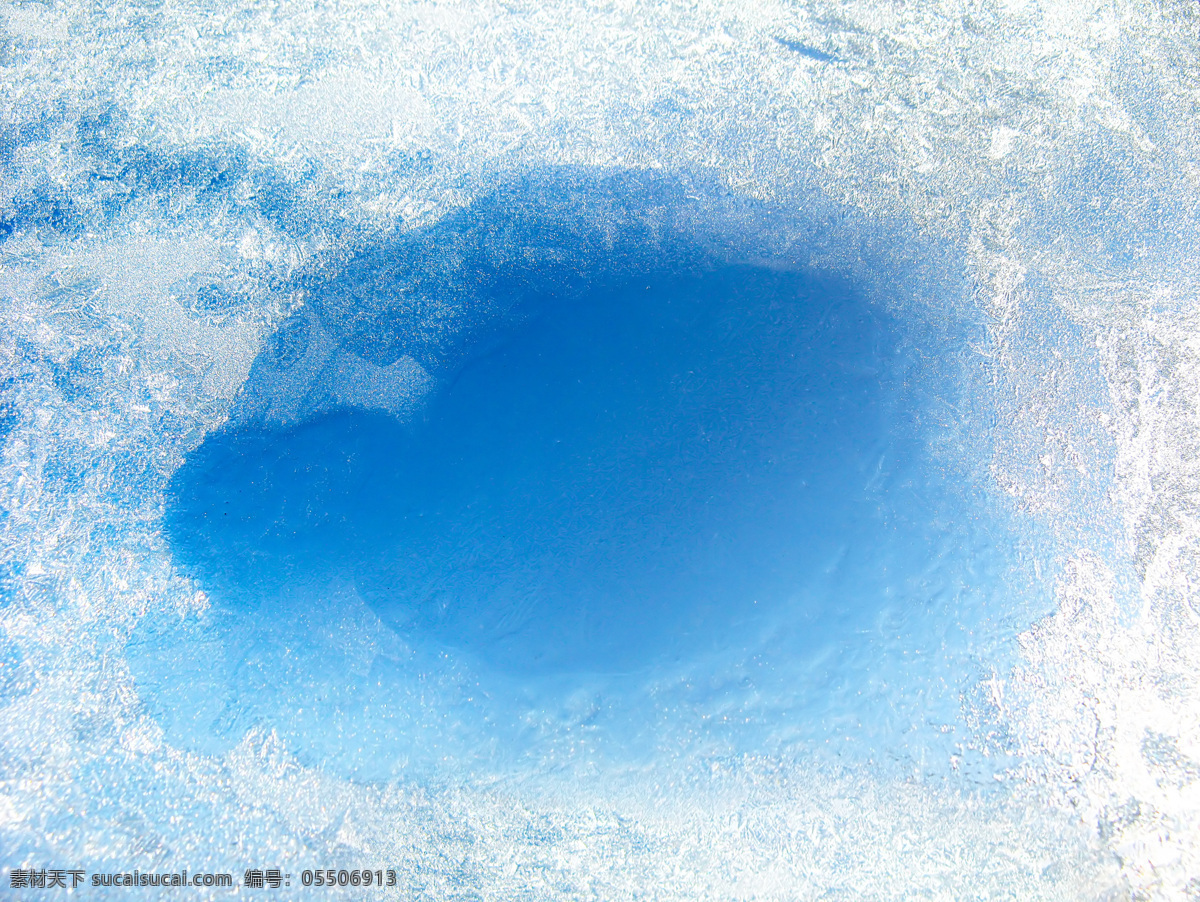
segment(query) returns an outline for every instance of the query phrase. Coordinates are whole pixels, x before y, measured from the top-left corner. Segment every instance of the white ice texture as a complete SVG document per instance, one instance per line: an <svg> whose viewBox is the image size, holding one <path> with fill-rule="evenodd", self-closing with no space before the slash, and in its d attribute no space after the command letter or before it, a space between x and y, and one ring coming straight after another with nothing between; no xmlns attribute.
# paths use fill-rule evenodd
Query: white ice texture
<svg viewBox="0 0 1200 902"><path fill-rule="evenodd" d="M118 2L104 6L49 2L0 5L0 880L16 868L225 871L317 868L395 868L398 899L1180 899L1200 896L1200 98L1200 12L1193 0L603 3ZM611 401L639 454L596 424ZM237 527L216 526L218 501L236 508ZM628 531L625 507L653 511ZM549 465L560 439L576 457Z"/></svg>

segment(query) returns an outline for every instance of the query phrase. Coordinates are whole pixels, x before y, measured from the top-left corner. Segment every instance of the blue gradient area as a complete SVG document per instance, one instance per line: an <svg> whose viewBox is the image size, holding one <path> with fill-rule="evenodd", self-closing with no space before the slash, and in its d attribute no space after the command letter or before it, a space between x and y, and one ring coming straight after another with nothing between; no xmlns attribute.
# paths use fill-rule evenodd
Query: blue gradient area
<svg viewBox="0 0 1200 902"><path fill-rule="evenodd" d="M852 538L859 543L886 521L880 500L869 488L885 450L897 453L890 423L897 400L889 378L894 342L880 318L845 284L758 269L733 267L700 274L664 275L600 285L582 297L541 297L526 301L518 325L482 339L417 420L404 426L383 415L345 410L288 431L230 431L210 439L176 475L168 531L177 554L224 603L245 606L290 586L351 580L384 620L405 632L467 652L504 671L624 671L730 640L731 631L792 598Z"/></svg>
<svg viewBox="0 0 1200 902"><path fill-rule="evenodd" d="M567 170L510 182L427 228L367 242L302 274L295 286L307 299L264 344L224 426L191 451L166 488L163 527L176 567L205 590L212 606L189 617L147 617L125 649L141 695L173 744L213 754L227 751L257 724L275 729L299 760L356 778L536 770L655 760L667 747L754 754L804 750L942 772L955 751L963 699L1036 605L1007 592L1018 555L1007 521L984 490L929 457L944 418L967 392L955 363L971 329L947 316L931 330L889 314L907 301L796 261L832 254L852 225L814 204L801 221L655 173ZM955 772L983 789L995 785L988 762ZM204 305L234 303L211 291Z"/></svg>

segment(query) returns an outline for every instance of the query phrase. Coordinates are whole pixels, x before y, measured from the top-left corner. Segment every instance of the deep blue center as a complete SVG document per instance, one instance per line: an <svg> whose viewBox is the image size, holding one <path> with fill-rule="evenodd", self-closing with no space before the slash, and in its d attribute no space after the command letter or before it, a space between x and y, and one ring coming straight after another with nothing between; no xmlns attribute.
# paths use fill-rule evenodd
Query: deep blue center
<svg viewBox="0 0 1200 902"><path fill-rule="evenodd" d="M189 459L173 481L168 533L179 558L192 567L218 601L245 607L267 596L350 581L383 619L416 640L440 643L510 672L623 671L732 642L779 605L789 603L850 543L858 543L884 522L879 493L873 487L885 450L896 459L893 339L881 318L845 284L744 266L608 281L579 294L525 299L518 320L476 343L415 419L403 424L383 414L345 409L288 431L232 430L213 436Z"/></svg>

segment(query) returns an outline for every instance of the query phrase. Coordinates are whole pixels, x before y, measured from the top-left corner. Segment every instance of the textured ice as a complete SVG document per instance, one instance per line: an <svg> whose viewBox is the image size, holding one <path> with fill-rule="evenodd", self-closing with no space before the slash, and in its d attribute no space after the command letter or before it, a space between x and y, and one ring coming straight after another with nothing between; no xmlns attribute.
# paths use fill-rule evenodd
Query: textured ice
<svg viewBox="0 0 1200 902"><path fill-rule="evenodd" d="M944 746L952 731L913 741L900 709L952 721L977 622L1001 610L992 575L1012 562L1013 539L982 492L939 471L916 422L928 414L921 357L961 344L972 328L945 316L938 335L918 334L893 318L879 284L815 262L821 249L858 240L818 202L788 217L704 183L649 173L573 170L523 177L429 227L388 238L296 275L298 306L265 343L223 426L190 453L167 486L164 531L177 566L205 591L210 611L180 628L153 616L133 631L128 659L139 690L167 734L188 749L223 749L255 718L285 732L301 757L362 776L454 770L485 757L499 773L552 752L583 715L591 752L571 767L644 760L719 705L726 715L703 735L732 754L838 736L842 699L853 695L871 743ZM902 663L886 637L952 611L954 623L940 627L944 689L914 698L871 688ZM404 703L432 670L460 714L449 725ZM320 722L331 714L324 699L290 710L321 673L343 737L330 747ZM655 724L643 700L679 692L700 710ZM380 375L342 394L340 374L372 369ZM545 707L565 712L533 730L515 727ZM695 674L716 668L718 683L694 693ZM435 765L450 747L456 763ZM188 660L186 681L171 671Z"/></svg>
<svg viewBox="0 0 1200 902"><path fill-rule="evenodd" d="M1197 466L1200 324L1196 319L1198 14L1182 2L752 3L368 4L6 4L0 12L0 484L0 880L14 867L229 870L258 866L396 866L399 898L1186 898L1197 893L1200 753ZM664 490L599 427L587 405L609 404L661 468L726 488L738 453L752 491ZM672 377L696 378L688 354L705 358L707 379L664 417ZM728 343L715 339L723 312L783 311L778 330L741 316ZM527 476L561 436L572 452L544 485ZM679 436L695 426L719 437L706 454L681 457ZM619 478L579 465L581 448L605 448ZM818 475L836 498L808 501L793 477ZM620 513L631 502L660 512L630 534ZM593 492L578 523L557 488ZM682 529L694 522L728 527L714 546ZM240 512L238 528L211 524L217 498ZM608 536L624 551L613 558L574 553ZM333 443L362 450L340 470L325 453ZM574 397L553 373L574 373L594 389ZM651 527L673 538L657 557L645 550ZM479 537L465 531L480 503L492 514ZM635 354L666 316L670 340ZM603 602L628 615L584 624ZM829 391L796 405L818 377ZM739 416L712 419L734 397Z"/></svg>

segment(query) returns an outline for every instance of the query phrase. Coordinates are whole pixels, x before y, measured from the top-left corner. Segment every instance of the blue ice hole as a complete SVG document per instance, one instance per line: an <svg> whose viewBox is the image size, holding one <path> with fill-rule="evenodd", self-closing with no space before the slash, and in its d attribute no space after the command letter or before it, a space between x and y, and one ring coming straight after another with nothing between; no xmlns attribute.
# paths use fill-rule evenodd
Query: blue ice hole
<svg viewBox="0 0 1200 902"><path fill-rule="evenodd" d="M817 631L857 605L868 619L888 593L811 590L840 566L873 572L883 586L895 558L922 528L920 459L897 324L850 281L780 261L746 263L697 252L687 237L666 252L637 255L638 234L597 241L605 219L585 204L548 226L528 212L506 213L502 203L482 204L438 232L360 255L331 279L315 282L309 306L287 322L256 364L241 400L270 393L276 375L302 369L319 332L357 359L388 367L406 353L433 376L433 387L415 413L396 417L365 402L316 406L294 423L238 415L189 455L167 489L166 534L176 559L220 605L244 613L272 598L314 598L324 585L351 585L384 621L415 643L443 649L507 674L626 673L747 643L781 611L796 612ZM543 250L535 266L520 252L535 242ZM463 239L483 222L489 240Z"/></svg>
<svg viewBox="0 0 1200 902"><path fill-rule="evenodd" d="M409 423L379 413L348 408L291 428L227 430L213 436L191 456L172 482L168 533L177 554L228 604L245 604L288 587L349 578L383 619L408 634L434 640L510 671L623 671L719 644L762 612L792 600L811 575L885 520L871 482L883 455L895 452L896 387L888 379L896 342L884 319L845 283L740 265L699 273L660 273L595 285L580 299L537 298L520 326L477 347Z"/></svg>

